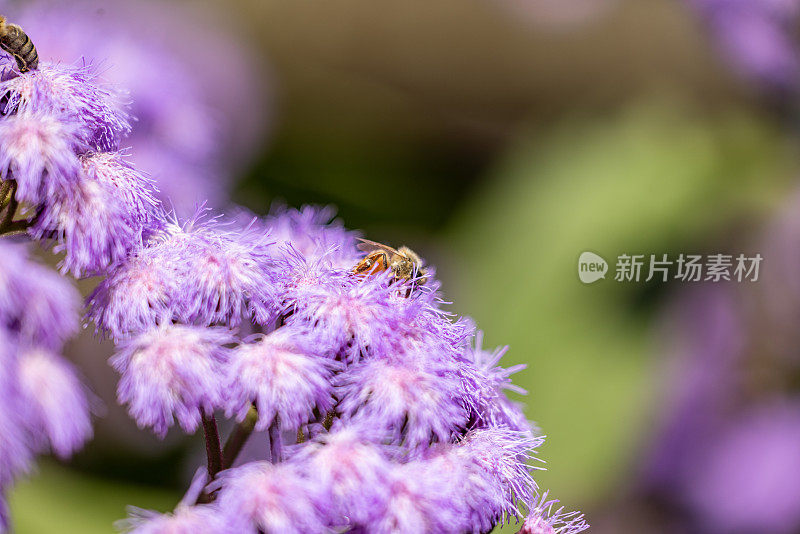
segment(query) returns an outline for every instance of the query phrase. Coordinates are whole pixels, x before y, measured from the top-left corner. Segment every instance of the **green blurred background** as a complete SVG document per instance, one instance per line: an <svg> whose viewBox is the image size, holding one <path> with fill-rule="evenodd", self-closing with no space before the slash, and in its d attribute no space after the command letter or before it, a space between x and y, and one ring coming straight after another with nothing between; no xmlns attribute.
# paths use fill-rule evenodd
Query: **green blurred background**
<svg viewBox="0 0 800 534"><path fill-rule="evenodd" d="M730 75L684 4L675 0L520 0L516 5L490 0L282 0L231 0L223 7L237 32L258 57L268 77L273 119L264 147L234 190L234 200L257 212L266 212L272 202L334 204L346 224L381 242L410 245L436 267L452 311L472 316L485 333L485 346L511 345L505 364L528 363L514 381L527 389L526 411L549 438L540 452L549 470L539 475L540 484L570 507L597 515L624 493L652 424L661 385L658 364L664 341L656 326L661 306L675 290L674 284L622 284L609 279L585 287L575 273L578 254L591 249L612 262L619 253L712 253L733 243L745 243L791 188L796 154L782 139L776 118L757 105L749 89ZM112 522L125 516L125 504L168 511L180 499L197 447L174 437L151 455L95 445L68 466L48 461L9 495L18 533L110 533ZM113 384L95 388L113 405ZM99 440L116 431L98 428Z"/></svg>

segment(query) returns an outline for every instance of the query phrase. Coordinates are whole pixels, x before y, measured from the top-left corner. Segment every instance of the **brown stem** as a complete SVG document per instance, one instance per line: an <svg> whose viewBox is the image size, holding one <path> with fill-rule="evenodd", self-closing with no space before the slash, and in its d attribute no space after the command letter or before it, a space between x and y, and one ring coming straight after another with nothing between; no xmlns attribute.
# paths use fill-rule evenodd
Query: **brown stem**
<svg viewBox="0 0 800 534"><path fill-rule="evenodd" d="M216 420L213 414L207 415L201 410L202 421L205 437L208 466L208 471L210 479L214 479L217 474L221 471L223 462L219 435Z"/></svg>
<svg viewBox="0 0 800 534"><path fill-rule="evenodd" d="M230 435L225 444L223 450L223 455L222 468L226 469L231 467L254 430L258 418L258 414L255 408L251 406L244 420L239 423Z"/></svg>

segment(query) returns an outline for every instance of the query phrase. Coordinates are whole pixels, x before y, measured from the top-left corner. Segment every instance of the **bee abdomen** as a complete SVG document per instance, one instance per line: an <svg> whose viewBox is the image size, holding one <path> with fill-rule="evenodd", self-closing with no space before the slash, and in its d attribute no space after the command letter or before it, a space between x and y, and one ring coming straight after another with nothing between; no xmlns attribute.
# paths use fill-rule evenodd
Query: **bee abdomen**
<svg viewBox="0 0 800 534"><path fill-rule="evenodd" d="M38 67L38 54L35 47L30 39L19 26L11 24L5 24L4 31L0 37L0 48L13 55L21 72L25 72Z"/></svg>

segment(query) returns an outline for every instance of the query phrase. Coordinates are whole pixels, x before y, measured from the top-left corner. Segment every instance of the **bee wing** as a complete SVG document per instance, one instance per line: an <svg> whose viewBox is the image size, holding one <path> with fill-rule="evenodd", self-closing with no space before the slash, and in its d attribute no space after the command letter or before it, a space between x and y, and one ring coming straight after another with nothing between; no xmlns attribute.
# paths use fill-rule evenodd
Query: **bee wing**
<svg viewBox="0 0 800 534"><path fill-rule="evenodd" d="M376 250L381 250L388 253L393 254L391 255L397 254L397 250L393 248L383 244L376 242L360 238L357 239L362 242L356 245L358 249L364 252L372 252Z"/></svg>

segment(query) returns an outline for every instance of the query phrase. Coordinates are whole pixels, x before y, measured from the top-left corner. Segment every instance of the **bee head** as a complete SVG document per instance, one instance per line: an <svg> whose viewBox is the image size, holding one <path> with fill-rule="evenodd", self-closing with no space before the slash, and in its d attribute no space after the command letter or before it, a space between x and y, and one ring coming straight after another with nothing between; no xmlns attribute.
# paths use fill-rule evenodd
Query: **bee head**
<svg viewBox="0 0 800 534"><path fill-rule="evenodd" d="M424 285L424 277L426 273L426 269L423 266L423 262L419 255L409 248L405 246L403 246L398 249L398 253L405 258L407 265L407 275L404 277L411 278L420 278L419 283Z"/></svg>

